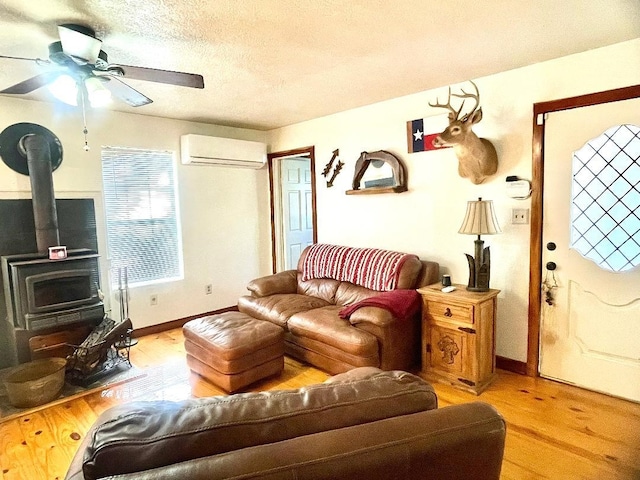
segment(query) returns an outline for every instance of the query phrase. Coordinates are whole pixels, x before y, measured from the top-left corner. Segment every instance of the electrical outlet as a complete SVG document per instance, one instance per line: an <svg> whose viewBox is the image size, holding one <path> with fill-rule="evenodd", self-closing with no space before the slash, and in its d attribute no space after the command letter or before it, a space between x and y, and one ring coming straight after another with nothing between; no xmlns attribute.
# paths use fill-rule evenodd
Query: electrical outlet
<svg viewBox="0 0 640 480"><path fill-rule="evenodd" d="M205 294L208 295L212 294L212 284L209 284L205 285Z"/></svg>
<svg viewBox="0 0 640 480"><path fill-rule="evenodd" d="M512 208L512 213L511 224L529 224L529 208Z"/></svg>
<svg viewBox="0 0 640 480"><path fill-rule="evenodd" d="M150 305L153 306L157 305L158 303L158 295L156 294L152 294L150 297Z"/></svg>

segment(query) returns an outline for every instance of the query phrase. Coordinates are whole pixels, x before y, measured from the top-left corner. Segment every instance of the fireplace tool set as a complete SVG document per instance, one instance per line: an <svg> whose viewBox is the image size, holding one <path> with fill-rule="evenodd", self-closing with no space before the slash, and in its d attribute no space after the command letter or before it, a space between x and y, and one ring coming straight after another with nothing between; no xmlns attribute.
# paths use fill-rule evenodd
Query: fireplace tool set
<svg viewBox="0 0 640 480"><path fill-rule="evenodd" d="M136 340L131 339L132 323L129 317L129 295L127 267L118 269L118 295L120 306L120 317L119 322L105 315L102 321L79 346L75 348L74 353L67 358L67 378L69 382L85 386L113 372L118 367L122 365L131 366L130 359L130 349Z"/></svg>

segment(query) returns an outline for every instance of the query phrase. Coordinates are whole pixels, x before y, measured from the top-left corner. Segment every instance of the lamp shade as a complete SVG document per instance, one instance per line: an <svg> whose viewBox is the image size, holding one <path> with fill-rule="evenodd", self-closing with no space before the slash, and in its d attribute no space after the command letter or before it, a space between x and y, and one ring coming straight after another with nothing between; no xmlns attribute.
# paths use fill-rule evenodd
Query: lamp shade
<svg viewBox="0 0 640 480"><path fill-rule="evenodd" d="M465 234L482 235L502 233L497 221L492 200L483 200L479 197L477 201L469 201L467 205L467 209L465 217L458 233Z"/></svg>

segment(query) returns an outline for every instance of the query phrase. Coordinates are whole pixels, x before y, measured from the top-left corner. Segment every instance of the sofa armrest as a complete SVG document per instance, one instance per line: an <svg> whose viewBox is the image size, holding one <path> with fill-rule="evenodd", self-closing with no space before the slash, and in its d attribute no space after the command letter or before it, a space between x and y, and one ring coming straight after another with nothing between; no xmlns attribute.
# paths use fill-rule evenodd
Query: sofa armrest
<svg viewBox="0 0 640 480"><path fill-rule="evenodd" d="M297 270L289 270L258 278L253 280L248 284L247 288L254 297L262 297L277 294L293 294L297 292Z"/></svg>
<svg viewBox="0 0 640 480"><path fill-rule="evenodd" d="M440 280L439 267L439 263L432 261L428 261L422 260L422 264L423 266L420 274L416 282L416 288L419 288L436 283Z"/></svg>
<svg viewBox="0 0 640 480"><path fill-rule="evenodd" d="M398 318L392 315L388 310L378 307L366 306L354 311L350 318L350 322L354 327L374 335L378 340L380 348L380 362L379 367L384 370L411 370L420 360L420 314L418 313L406 318Z"/></svg>
<svg viewBox="0 0 640 480"><path fill-rule="evenodd" d="M366 323L373 324L380 328L386 328L395 322L400 321L388 310L380 307L370 306L366 306L357 309L350 315L349 320L352 325L355 326Z"/></svg>

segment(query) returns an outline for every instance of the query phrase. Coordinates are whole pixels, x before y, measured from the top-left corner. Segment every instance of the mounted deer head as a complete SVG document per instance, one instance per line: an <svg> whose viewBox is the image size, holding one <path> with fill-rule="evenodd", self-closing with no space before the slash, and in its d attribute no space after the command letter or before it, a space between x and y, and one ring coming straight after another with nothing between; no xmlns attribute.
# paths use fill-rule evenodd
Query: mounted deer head
<svg viewBox="0 0 640 480"><path fill-rule="evenodd" d="M472 130L473 125L481 121L482 117L482 110L479 106L479 92L475 83L471 82L475 89L476 93L467 93L463 89L461 94L452 94L450 86L447 104L429 103L430 106L449 110L449 126L433 140L433 144L438 147L445 146L452 146L458 159L458 172L461 177L470 179L473 184L481 184L487 177L496 173L498 165L497 153L492 143L484 138L478 138ZM459 118L467 98L473 99L476 103L472 110L461 118ZM451 96L464 99L459 109L455 110L451 105Z"/></svg>

